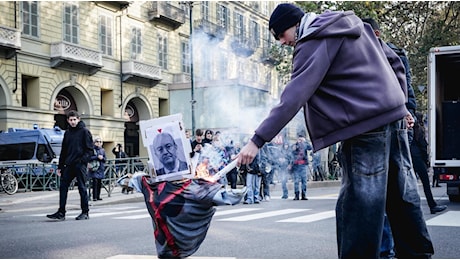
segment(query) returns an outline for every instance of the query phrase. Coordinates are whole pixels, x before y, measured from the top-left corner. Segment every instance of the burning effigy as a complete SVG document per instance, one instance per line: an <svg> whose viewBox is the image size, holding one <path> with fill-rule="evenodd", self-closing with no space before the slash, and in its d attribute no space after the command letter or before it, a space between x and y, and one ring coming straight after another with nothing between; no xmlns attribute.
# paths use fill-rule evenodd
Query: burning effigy
<svg viewBox="0 0 460 260"><path fill-rule="evenodd" d="M209 156L193 158L180 157L178 150L182 150L182 154L190 154L191 148L186 145L188 141L182 142L184 135L179 138L174 138L174 127L179 127L177 133L182 134L181 116L176 115L167 117L140 122L140 128L145 146L149 148L149 173L141 172L134 173L129 185L138 191L143 193L147 209L152 219L156 250L159 258L184 258L190 256L198 250L205 238L215 211L214 205L234 205L240 203L245 194L244 189L237 193L228 190L218 181L236 166L236 160L219 168L212 167L219 170L210 174ZM184 162L187 166L187 171L179 166Z"/></svg>

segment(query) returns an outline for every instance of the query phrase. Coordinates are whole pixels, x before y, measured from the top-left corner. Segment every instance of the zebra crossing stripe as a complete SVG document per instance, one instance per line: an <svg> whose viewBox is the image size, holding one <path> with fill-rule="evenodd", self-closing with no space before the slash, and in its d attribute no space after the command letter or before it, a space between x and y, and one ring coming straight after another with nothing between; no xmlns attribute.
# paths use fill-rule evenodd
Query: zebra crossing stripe
<svg viewBox="0 0 460 260"><path fill-rule="evenodd" d="M261 210L261 208L243 208L227 210L222 210L222 211L218 208L214 216L220 216L233 214L242 213L259 210Z"/></svg>
<svg viewBox="0 0 460 260"><path fill-rule="evenodd" d="M277 221L277 222L281 222L300 223L308 223L325 219L335 217L335 211L333 210L331 211L327 211L319 213L308 215L292 218Z"/></svg>
<svg viewBox="0 0 460 260"><path fill-rule="evenodd" d="M289 214L294 213L310 210L311 209L283 209L285 210L280 210L272 211L261 213L247 215L222 219L217 219L217 221L237 221L235 222L242 221L246 221L264 218Z"/></svg>
<svg viewBox="0 0 460 260"><path fill-rule="evenodd" d="M430 219L426 221L426 224L430 226L450 226L459 227L460 225L460 212L458 211L449 211L444 213Z"/></svg>
<svg viewBox="0 0 460 260"><path fill-rule="evenodd" d="M135 215L120 217L113 217L113 219L122 220L134 220L146 218L150 218L150 215L147 213L143 214Z"/></svg>

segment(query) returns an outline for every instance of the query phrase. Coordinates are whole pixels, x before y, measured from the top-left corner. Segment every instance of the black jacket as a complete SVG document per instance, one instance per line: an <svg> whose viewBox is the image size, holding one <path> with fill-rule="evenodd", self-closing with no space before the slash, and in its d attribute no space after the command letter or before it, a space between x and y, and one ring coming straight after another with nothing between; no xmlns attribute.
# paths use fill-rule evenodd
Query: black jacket
<svg viewBox="0 0 460 260"><path fill-rule="evenodd" d="M86 128L84 122L80 121L75 128L69 127L65 132L62 144L62 147L60 155L58 168L62 170L65 166L74 165L80 163L87 164L90 160L90 158L93 154L93 146L92 135L90 131Z"/></svg>

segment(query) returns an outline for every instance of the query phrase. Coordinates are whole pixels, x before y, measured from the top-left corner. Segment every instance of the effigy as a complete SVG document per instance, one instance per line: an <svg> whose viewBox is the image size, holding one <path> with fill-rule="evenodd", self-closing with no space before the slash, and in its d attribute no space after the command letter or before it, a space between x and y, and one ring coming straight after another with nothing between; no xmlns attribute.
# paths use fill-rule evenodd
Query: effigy
<svg viewBox="0 0 460 260"><path fill-rule="evenodd" d="M189 165L188 169L179 173L174 173L169 176L157 176L159 165L152 162L153 152L149 152L149 173L138 172L133 175L128 185L144 195L145 203L153 224L155 245L158 258L184 258L193 254L197 251L204 240L211 223L212 218L216 210L213 206L220 205L234 205L240 203L245 194L245 188L238 192L227 191L223 185L217 182L236 166L236 160L230 163L214 175L207 178L197 178L190 172L195 172L196 166L193 161L182 158ZM164 125L160 127L150 120L147 124L140 122L141 131L145 137L144 145L152 147L152 138L147 137L153 133L146 128L154 131L153 135L159 135L164 132ZM184 147L184 155L188 152L186 144ZM161 122L169 124L171 122L163 119ZM176 116L175 120L180 122Z"/></svg>

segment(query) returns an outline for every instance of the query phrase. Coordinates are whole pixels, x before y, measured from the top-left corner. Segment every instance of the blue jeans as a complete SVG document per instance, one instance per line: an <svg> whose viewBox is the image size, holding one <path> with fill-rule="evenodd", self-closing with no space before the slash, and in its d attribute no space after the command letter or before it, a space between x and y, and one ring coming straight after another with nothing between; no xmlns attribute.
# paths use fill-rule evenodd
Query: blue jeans
<svg viewBox="0 0 460 260"><path fill-rule="evenodd" d="M343 171L342 185L336 207L336 215L338 254L339 258L379 258L384 222L385 209L392 229L397 258L429 258L434 252L433 247L420 206L420 198L417 188L417 180L412 165L406 128L404 119L397 121L342 142L339 152L339 156Z"/></svg>
<svg viewBox="0 0 460 260"><path fill-rule="evenodd" d="M288 168L287 170L287 165L282 165L284 166L280 166L280 170L279 172L281 175L281 181L283 194L282 196L287 198L288 196L288 192L287 183L289 175L290 174Z"/></svg>
<svg viewBox="0 0 460 260"><path fill-rule="evenodd" d="M306 197L307 183L307 171L309 170L308 165L304 165L294 164L292 167L293 174L294 180L294 191L297 198L299 195L299 183L300 185L302 197Z"/></svg>
<svg viewBox="0 0 460 260"><path fill-rule="evenodd" d="M251 203L253 203L260 200L259 194L260 188L261 177L256 174L253 174L247 173L246 178L246 183L247 191L246 198L246 202Z"/></svg>
<svg viewBox="0 0 460 260"><path fill-rule="evenodd" d="M380 252L380 258L385 259L392 259L395 257L394 246L394 241L393 239L390 224L387 215L385 214L383 231Z"/></svg>

